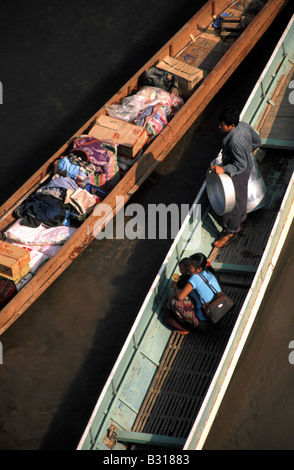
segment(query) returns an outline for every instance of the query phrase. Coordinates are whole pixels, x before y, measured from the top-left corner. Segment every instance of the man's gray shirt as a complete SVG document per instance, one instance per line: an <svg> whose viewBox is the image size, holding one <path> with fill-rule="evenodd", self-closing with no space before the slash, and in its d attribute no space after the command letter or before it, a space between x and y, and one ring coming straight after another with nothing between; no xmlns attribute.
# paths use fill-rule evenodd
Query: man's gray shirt
<svg viewBox="0 0 294 470"><path fill-rule="evenodd" d="M240 122L237 126L229 132L223 140L222 161L225 172L232 176L239 174L247 170L251 170L252 166L251 152L261 144L261 139L255 130L248 124L244 122Z"/></svg>

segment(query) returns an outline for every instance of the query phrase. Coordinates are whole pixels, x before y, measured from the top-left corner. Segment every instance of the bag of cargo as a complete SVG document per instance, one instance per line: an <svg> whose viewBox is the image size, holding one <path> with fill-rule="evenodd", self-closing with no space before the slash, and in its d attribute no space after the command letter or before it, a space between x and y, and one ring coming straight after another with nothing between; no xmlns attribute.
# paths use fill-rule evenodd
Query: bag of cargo
<svg viewBox="0 0 294 470"><path fill-rule="evenodd" d="M74 140L72 149L69 154L61 158L55 162L55 172L63 176L68 176L74 179L80 188L85 188L90 185L97 187L105 193L109 193L119 181L119 168L117 160L117 146L111 143L103 142L88 135L84 135Z"/></svg>
<svg viewBox="0 0 294 470"><path fill-rule="evenodd" d="M12 280L8 279L0 278L0 308L4 307L8 302L10 299L16 295L17 291L15 283Z"/></svg>
<svg viewBox="0 0 294 470"><path fill-rule="evenodd" d="M202 274L198 274L201 278L208 286L214 294L213 298L210 302L206 302L199 296L202 303L202 309L206 317L214 324L218 323L227 313L231 311L234 305L234 302L228 295L221 291L219 292L214 288Z"/></svg>
<svg viewBox="0 0 294 470"><path fill-rule="evenodd" d="M178 82L177 77L172 74L168 71L162 70L156 67L152 67L145 71L142 75L138 80L138 84L140 87L147 86L162 88L166 91L171 92L174 90L178 90Z"/></svg>
<svg viewBox="0 0 294 470"><path fill-rule="evenodd" d="M165 127L168 123L170 117L171 111L169 107L160 103L154 106L155 107L151 106L142 111L135 120L134 123L145 128L147 132L148 137L148 141L151 142Z"/></svg>

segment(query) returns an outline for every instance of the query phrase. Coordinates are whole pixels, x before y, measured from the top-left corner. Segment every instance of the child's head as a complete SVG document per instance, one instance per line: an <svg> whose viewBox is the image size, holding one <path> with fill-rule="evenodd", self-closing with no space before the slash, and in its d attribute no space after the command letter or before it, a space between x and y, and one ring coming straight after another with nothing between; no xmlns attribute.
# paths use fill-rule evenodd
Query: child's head
<svg viewBox="0 0 294 470"><path fill-rule="evenodd" d="M189 258L183 258L179 263L179 269L182 275L183 274L187 274L189 271L188 272L189 266Z"/></svg>

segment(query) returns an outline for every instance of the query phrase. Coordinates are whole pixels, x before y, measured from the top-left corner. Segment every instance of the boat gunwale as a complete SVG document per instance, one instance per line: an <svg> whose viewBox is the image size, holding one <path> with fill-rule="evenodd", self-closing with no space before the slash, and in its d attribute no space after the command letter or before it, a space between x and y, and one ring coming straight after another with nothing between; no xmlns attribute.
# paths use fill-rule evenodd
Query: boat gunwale
<svg viewBox="0 0 294 470"><path fill-rule="evenodd" d="M258 95L258 90L263 82L265 78L270 72L269 70L271 67L280 50L286 53L284 60L287 60L287 52L283 50L283 45L286 38L290 31L293 26L294 18L294 13L289 21L287 26L284 32L273 51L265 67L259 77L246 102L240 115L240 120L245 116L252 101L254 97ZM270 87L265 94L261 97L259 107L262 107L264 102L270 97L268 96L272 90ZM262 112L257 115L250 120L250 124L254 126L258 121ZM271 87L273 87L274 80L277 78L278 74L282 73L281 69L277 72L275 72L275 77L273 77L273 82Z"/></svg>

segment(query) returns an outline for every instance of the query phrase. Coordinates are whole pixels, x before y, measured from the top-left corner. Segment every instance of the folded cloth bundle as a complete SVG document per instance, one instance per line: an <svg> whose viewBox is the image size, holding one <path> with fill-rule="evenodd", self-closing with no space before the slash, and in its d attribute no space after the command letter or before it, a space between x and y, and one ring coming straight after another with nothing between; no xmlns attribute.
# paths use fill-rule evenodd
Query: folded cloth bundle
<svg viewBox="0 0 294 470"><path fill-rule="evenodd" d="M97 202L96 198L92 195L86 190L81 188L76 189L78 190L73 191L72 189L68 189L66 195L65 204L70 204L76 209L79 214L85 215L89 214Z"/></svg>
<svg viewBox="0 0 294 470"><path fill-rule="evenodd" d="M22 219L22 224L31 227L38 227L43 223L46 225L51 227L61 225L66 215L65 208L60 200L53 196L40 193L35 193L37 194L30 195L14 212L17 217Z"/></svg>

